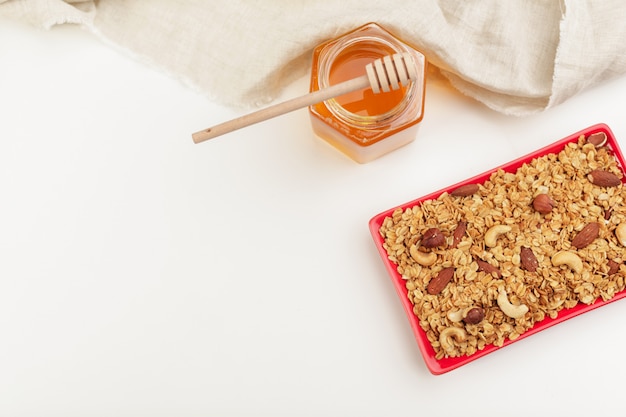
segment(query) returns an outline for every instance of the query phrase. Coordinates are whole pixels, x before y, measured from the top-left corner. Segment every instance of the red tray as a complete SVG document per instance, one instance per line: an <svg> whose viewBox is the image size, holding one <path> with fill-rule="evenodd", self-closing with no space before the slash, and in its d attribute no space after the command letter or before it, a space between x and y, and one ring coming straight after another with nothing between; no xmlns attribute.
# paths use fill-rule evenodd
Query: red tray
<svg viewBox="0 0 626 417"><path fill-rule="evenodd" d="M385 211L373 217L369 222L370 231L375 243L402 304L423 357L430 372L435 375L439 375L455 369L495 351L573 317L626 297L626 290L617 293L612 299L605 301L601 299L590 305L579 303L573 308L561 310L556 318L552 319L547 317L512 341L507 338L501 347L490 345L469 356L435 359L435 352L419 324L419 320L413 312L413 306L408 297L408 291L405 286L405 282L397 271L397 266L388 259L379 230L385 218L391 215L398 208L404 209L418 205L424 201L437 198L444 192L449 192L462 185L469 184L482 183L489 179L491 174L499 169L509 172L514 172L525 163L533 159L547 154L561 152L569 142L576 142L581 135L587 136L594 133L603 132L607 135L607 146L612 152L623 173L626 166L622 153L609 127L605 124L597 124L582 130L534 152L488 171L417 199Z"/></svg>

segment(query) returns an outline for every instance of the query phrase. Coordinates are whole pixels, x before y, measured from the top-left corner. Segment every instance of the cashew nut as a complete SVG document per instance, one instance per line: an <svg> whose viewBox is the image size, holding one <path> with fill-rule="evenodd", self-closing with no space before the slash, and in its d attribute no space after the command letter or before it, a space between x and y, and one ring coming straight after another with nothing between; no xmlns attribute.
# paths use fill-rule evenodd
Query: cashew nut
<svg viewBox="0 0 626 417"><path fill-rule="evenodd" d="M583 266L582 260L576 253L569 251L559 251L552 256L551 261L554 266L558 266L565 265L569 266L573 271L573 272L578 273L582 272Z"/></svg>
<svg viewBox="0 0 626 417"><path fill-rule="evenodd" d="M500 289L497 299L498 306L499 306L503 313L509 317L516 319L524 316L530 309L524 304L516 305L511 304L506 293L504 289Z"/></svg>
<svg viewBox="0 0 626 417"><path fill-rule="evenodd" d="M505 225L494 225L485 233L484 240L486 246L491 247L495 247L497 243L497 239L499 235L509 232L512 230L511 226Z"/></svg>
<svg viewBox="0 0 626 417"><path fill-rule="evenodd" d="M464 318L467 313L467 309L458 309L460 310L451 311L447 313L447 316L450 321L455 322L461 322Z"/></svg>
<svg viewBox="0 0 626 417"><path fill-rule="evenodd" d="M409 249L410 254L413 259L419 264L423 266L431 266L437 261L437 257L436 253L432 252L425 252L419 251L416 245L412 245Z"/></svg>
<svg viewBox="0 0 626 417"><path fill-rule="evenodd" d="M615 230L615 234L619 242L622 246L626 246L626 223L621 223L623 224L619 224Z"/></svg>
<svg viewBox="0 0 626 417"><path fill-rule="evenodd" d="M452 337L453 338L460 342L464 341L466 337L466 332L463 328L455 327L447 327L440 333L439 340L441 347L447 352L451 352L455 349L452 341Z"/></svg>

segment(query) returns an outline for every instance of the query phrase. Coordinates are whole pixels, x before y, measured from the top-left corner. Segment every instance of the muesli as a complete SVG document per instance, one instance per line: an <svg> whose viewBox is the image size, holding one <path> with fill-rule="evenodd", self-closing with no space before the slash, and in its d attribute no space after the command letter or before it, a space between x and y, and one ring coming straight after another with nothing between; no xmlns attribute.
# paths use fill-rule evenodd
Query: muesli
<svg viewBox="0 0 626 417"><path fill-rule="evenodd" d="M562 151L534 158L513 172L495 171L485 183L466 185L411 207L397 209L383 221L379 230L387 256L394 263L406 286L413 311L435 352L436 358L469 356L489 345L500 346L508 339L514 340L547 317L555 318L561 310L571 308L580 303L591 304L599 299L608 300L625 288L626 261L626 191L621 181L622 172L610 150L605 147L606 134L598 133L568 144Z"/></svg>

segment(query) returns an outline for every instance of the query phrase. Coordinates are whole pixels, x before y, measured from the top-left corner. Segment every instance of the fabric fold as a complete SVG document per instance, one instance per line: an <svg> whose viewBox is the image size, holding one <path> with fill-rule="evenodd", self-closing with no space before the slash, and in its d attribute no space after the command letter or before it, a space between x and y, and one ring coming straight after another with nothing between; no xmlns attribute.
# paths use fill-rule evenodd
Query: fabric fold
<svg viewBox="0 0 626 417"><path fill-rule="evenodd" d="M292 81L308 73L312 51L315 45L369 22L377 22L423 52L431 63L456 89L501 113L520 116L535 113L559 104L594 85L626 73L626 4L621 0L562 0L558 1L530 0L459 2L444 0L388 0L383 7L375 0L332 0L314 3L304 0L285 2L251 2L244 0L152 0L148 2L131 2L123 0L90 1L34 0L0 0L0 15L22 20L44 28L67 23L79 24L138 59L165 71L220 103L230 106L254 107L270 103Z"/></svg>

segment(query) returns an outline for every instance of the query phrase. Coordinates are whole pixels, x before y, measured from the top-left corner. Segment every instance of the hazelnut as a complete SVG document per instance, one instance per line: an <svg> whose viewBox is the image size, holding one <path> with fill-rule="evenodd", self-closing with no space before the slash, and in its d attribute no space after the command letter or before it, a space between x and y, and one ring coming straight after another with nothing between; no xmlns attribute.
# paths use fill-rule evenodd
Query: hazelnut
<svg viewBox="0 0 626 417"><path fill-rule="evenodd" d="M539 194L534 198L533 202L533 206L536 211L543 214L546 214L551 212L555 205L555 203L548 194Z"/></svg>
<svg viewBox="0 0 626 417"><path fill-rule="evenodd" d="M463 319L465 323L470 324L477 324L481 322L484 318L484 311L482 308L478 307L474 307L469 310L466 315L464 319Z"/></svg>

